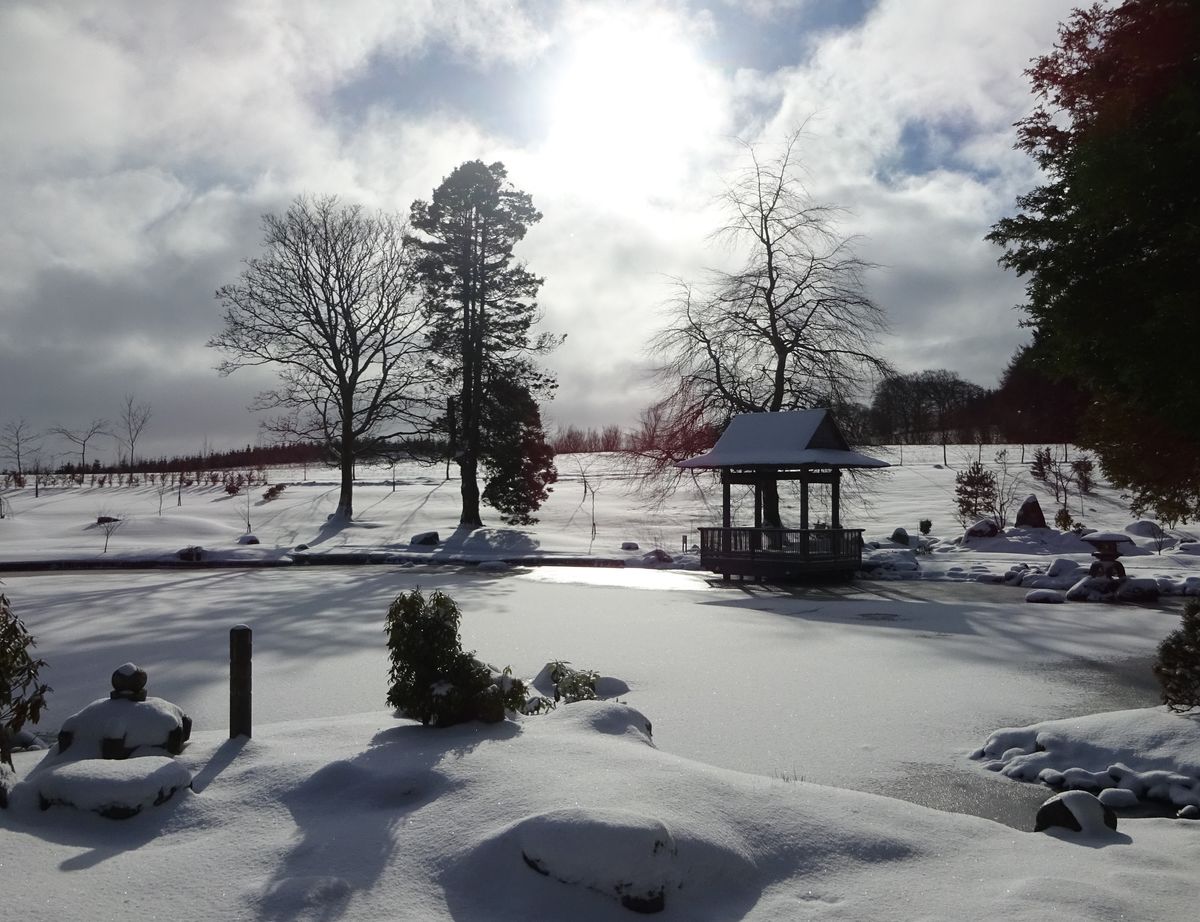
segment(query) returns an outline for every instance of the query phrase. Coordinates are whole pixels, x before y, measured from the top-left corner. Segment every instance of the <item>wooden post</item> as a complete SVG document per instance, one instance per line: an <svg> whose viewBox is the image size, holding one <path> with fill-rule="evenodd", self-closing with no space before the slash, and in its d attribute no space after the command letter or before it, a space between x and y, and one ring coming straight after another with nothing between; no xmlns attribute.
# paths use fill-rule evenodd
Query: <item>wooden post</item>
<svg viewBox="0 0 1200 922"><path fill-rule="evenodd" d="M800 526L803 531L809 529L809 481L806 469L801 471L801 521Z"/></svg>
<svg viewBox="0 0 1200 922"><path fill-rule="evenodd" d="M840 516L840 488L841 470L834 467L831 488L831 520L830 527L834 529L841 529Z"/></svg>
<svg viewBox="0 0 1200 922"><path fill-rule="evenodd" d="M234 627L230 630L230 740L239 736L252 737L251 733L252 639L252 629L246 625L242 624Z"/></svg>

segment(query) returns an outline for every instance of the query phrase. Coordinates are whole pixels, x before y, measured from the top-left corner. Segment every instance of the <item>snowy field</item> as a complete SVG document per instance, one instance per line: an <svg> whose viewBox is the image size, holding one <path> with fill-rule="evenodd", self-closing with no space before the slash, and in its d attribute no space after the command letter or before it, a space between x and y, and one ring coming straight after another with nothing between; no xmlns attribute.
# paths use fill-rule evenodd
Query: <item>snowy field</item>
<svg viewBox="0 0 1200 922"><path fill-rule="evenodd" d="M129 660L148 669L150 693L180 705L196 723L182 757L193 787L127 821L107 820L66 807L36 808L40 752L17 753L18 783L0 820L0 880L5 881L5 918L390 919L628 919L620 898L661 895L666 919L1178 919L1193 911L1200 822L1122 816L1117 833L1031 833L1034 810L1051 790L1012 779L1084 782L1118 807L1152 799L1161 815L1200 801L1200 724L1158 708L1148 664L1158 640L1178 625L1179 600L1167 594L1157 605L1025 604L1026 589L1058 560L1084 566L1091 548L1055 531L1019 531L964 545L953 512L954 475L937 448L905 446L903 463L870 480L842 517L877 540L932 518L932 553L884 547L900 565L850 587L776 588L714 582L682 548L717 519L713 491L684 490L656 509L606 456L560 456L560 482L537 527L492 529L456 535L457 485L438 468L401 467L360 472L355 526L334 531L324 521L337 502L332 472L268 471L286 490L271 503L197 486L163 498L153 485L9 490L0 531L0 563L171 559L180 548L202 545L210 558L291 562L295 549L403 561L371 566L3 572L1 588L37 639L54 692L40 730L52 734L66 717L107 693L111 670ZM610 676L622 702L580 703L498 725L426 730L385 711L387 659L382 627L389 600L413 586L448 591L463 607L463 646L525 678L557 658ZM1131 521L1118 495L1103 484L1071 509L1092 528L1132 533L1128 570L1180 594L1200 572L1186 527L1157 542ZM254 739L228 742L228 629L243 621L254 628ZM562 566L487 570L447 562L541 557L625 561L626 569ZM432 529L448 540L436 549L409 546L411 536ZM123 517L104 554L98 514ZM676 557L671 565L646 565L641 554L658 547ZM1025 564L1024 587L990 584ZM976 450L949 448L955 468ZM240 544L248 514L257 545ZM1054 504L1031 480L1046 513Z"/></svg>

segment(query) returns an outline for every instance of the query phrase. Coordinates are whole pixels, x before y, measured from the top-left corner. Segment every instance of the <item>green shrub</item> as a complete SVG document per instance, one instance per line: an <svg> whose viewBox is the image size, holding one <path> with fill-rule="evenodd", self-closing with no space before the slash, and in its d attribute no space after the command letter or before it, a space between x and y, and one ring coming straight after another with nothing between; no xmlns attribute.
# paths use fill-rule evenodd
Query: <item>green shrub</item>
<svg viewBox="0 0 1200 922"><path fill-rule="evenodd" d="M488 722L503 721L507 710L521 710L526 700L525 686L506 669L500 674L462 649L458 631L461 615L458 605L441 591L434 591L427 600L418 589L396 596L389 609L385 627L391 659L389 704L405 717L441 727L476 719Z"/></svg>
<svg viewBox="0 0 1200 922"><path fill-rule="evenodd" d="M1172 711L1181 712L1200 706L1200 601L1192 599L1188 602L1182 615L1182 627L1167 636L1159 645L1153 671L1159 682L1162 690L1162 700Z"/></svg>
<svg viewBox="0 0 1200 922"><path fill-rule="evenodd" d="M39 680L39 670L47 663L32 658L29 653L36 644L22 622L14 613L7 598L0 593L0 765L6 764L12 769L10 735L19 731L26 722L36 725L46 704L45 696L51 689Z"/></svg>
<svg viewBox="0 0 1200 922"><path fill-rule="evenodd" d="M919 521L919 530L921 535L928 536L932 527L932 523L930 519L926 518Z"/></svg>
<svg viewBox="0 0 1200 922"><path fill-rule="evenodd" d="M576 670L566 661L553 661L545 666L550 672L550 678L555 687L554 700L569 703L584 700L595 700L597 695L595 686L600 674L591 670Z"/></svg>

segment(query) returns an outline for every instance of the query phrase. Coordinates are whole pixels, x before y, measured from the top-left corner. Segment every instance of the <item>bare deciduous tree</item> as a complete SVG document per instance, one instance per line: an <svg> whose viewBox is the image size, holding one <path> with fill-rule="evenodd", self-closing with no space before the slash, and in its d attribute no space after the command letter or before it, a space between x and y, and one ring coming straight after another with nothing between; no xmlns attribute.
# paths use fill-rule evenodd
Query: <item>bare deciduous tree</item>
<svg viewBox="0 0 1200 922"><path fill-rule="evenodd" d="M56 426L49 430L52 434L58 435L78 448L80 452L80 469L81 473L86 467L86 449L88 442L99 435L109 434L109 420L101 418L94 418L88 425L77 429L70 429L64 426Z"/></svg>
<svg viewBox="0 0 1200 922"><path fill-rule="evenodd" d="M5 458L14 465L14 471L18 479L23 478L25 461L33 454L40 450L42 435L34 430L24 416L4 424L0 429L0 456Z"/></svg>
<svg viewBox="0 0 1200 922"><path fill-rule="evenodd" d="M131 487L133 482L136 443L147 425L152 415L152 410L150 404L137 402L133 394L126 394L120 413L120 422L121 428L119 437L128 451L128 462Z"/></svg>
<svg viewBox="0 0 1200 922"><path fill-rule="evenodd" d="M732 414L840 406L861 395L865 386L888 371L886 364L875 353L875 340L886 327L883 310L867 296L863 277L871 266L854 253L854 239L842 235L835 226L842 209L813 201L797 175L800 132L791 135L776 158L764 161L753 146L745 145L749 163L728 186L721 199L729 219L713 236L729 244L744 260L737 271L711 270L701 285L680 280L667 325L652 341L652 353L666 358L657 371L666 395L655 410L657 431L669 437L644 456L661 471L696 447L690 433L723 428ZM778 494L771 489L764 498L764 521L779 526Z"/></svg>
<svg viewBox="0 0 1200 922"><path fill-rule="evenodd" d="M341 462L341 487L336 517L352 519L354 465L362 441L393 437L423 420L429 373L426 361L423 316L416 293L413 263L404 241L404 224L388 214L369 215L356 205L343 205L334 197L298 197L285 214L263 216L265 256L249 260L238 281L216 292L225 310L223 331L208 343L231 356L217 367L223 376L245 366L278 365L280 386L259 395L252 409L275 409L283 412L264 426L285 437L321 440Z"/></svg>

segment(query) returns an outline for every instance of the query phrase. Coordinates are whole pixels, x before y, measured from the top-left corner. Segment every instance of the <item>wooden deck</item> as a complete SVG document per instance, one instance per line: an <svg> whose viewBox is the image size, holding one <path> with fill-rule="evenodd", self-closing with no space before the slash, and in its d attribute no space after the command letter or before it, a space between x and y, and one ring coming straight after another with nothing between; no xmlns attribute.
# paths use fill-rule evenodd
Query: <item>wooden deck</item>
<svg viewBox="0 0 1200 922"><path fill-rule="evenodd" d="M701 567L729 578L733 575L777 579L829 576L850 578L861 566L862 529L787 529L746 527L714 528L700 528Z"/></svg>

